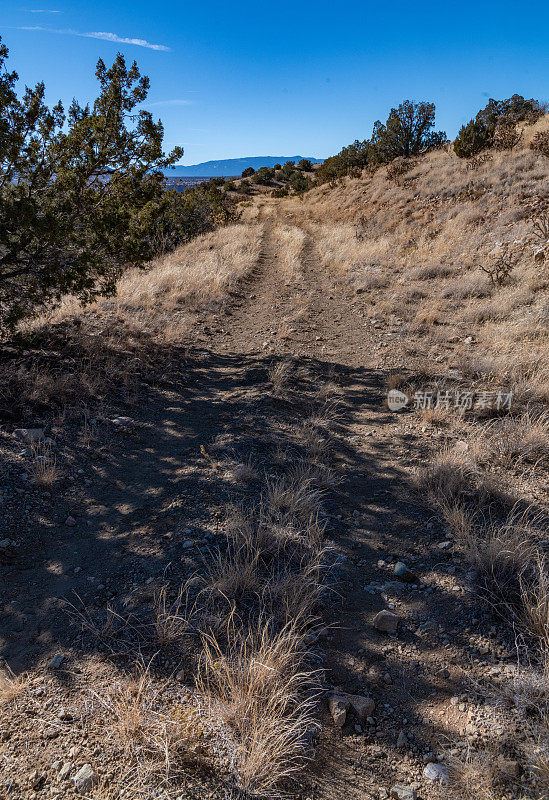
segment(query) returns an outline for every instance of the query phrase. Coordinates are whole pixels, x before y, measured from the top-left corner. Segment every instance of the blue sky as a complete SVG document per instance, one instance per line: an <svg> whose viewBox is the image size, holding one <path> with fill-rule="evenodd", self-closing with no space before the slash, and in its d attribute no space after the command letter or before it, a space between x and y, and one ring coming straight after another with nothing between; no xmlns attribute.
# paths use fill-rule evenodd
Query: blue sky
<svg viewBox="0 0 549 800"><path fill-rule="evenodd" d="M386 118L389 108L406 98L436 102L438 126L451 136L491 97L502 98L517 93L549 100L549 3L532 0L523 6L506 2L392 2L337 3L282 0L276 4L213 0L201 3L128 0L85 2L81 0L23 0L19 3L0 1L0 32L10 51L10 63L25 83L46 82L49 102L92 99L96 93L94 67L99 56L108 64L120 49L129 61L135 59L151 80L150 109L164 121L167 148L180 143L185 149L183 164L252 155L308 155L325 158L357 138L369 137L374 120Z"/></svg>

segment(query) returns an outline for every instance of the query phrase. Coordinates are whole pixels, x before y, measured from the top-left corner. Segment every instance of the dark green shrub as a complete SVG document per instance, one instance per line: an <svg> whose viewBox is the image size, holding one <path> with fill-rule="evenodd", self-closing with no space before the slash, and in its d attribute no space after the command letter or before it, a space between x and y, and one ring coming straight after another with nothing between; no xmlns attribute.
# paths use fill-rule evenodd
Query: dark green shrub
<svg viewBox="0 0 549 800"><path fill-rule="evenodd" d="M307 171L312 171L312 162L308 159L303 158L298 162L297 166L300 170Z"/></svg>
<svg viewBox="0 0 549 800"><path fill-rule="evenodd" d="M308 190L311 186L311 180L300 172L296 171L292 176L289 183L292 189L296 192L303 192Z"/></svg>
<svg viewBox="0 0 549 800"><path fill-rule="evenodd" d="M490 99L487 105L477 113L475 118L461 128L454 143L454 150L459 157L466 158L472 157L484 149L497 145L505 148L514 146L517 140L516 126L520 121L531 125L544 114L545 108L535 99L526 100L522 96L515 94L511 98L501 101Z"/></svg>
<svg viewBox="0 0 549 800"><path fill-rule="evenodd" d="M472 120L461 128L454 143L454 150L457 156L461 158L470 158L492 145L493 135L486 126L481 122L476 120Z"/></svg>
<svg viewBox="0 0 549 800"><path fill-rule="evenodd" d="M289 192L288 188L287 186L283 186L273 190L271 194L273 196L271 197L279 198L288 196Z"/></svg>
<svg viewBox="0 0 549 800"><path fill-rule="evenodd" d="M398 157L408 158L418 154L423 150L438 146L447 139L445 132L432 132L435 122L435 104L426 102L414 103L407 99L396 108L392 108L385 124L378 121L374 124L374 128L370 144L373 151L372 156L381 163L386 163Z"/></svg>
<svg viewBox="0 0 549 800"><path fill-rule="evenodd" d="M271 182L274 177L274 170L267 167L260 167L255 173L253 177L255 183L258 184L267 185Z"/></svg>
<svg viewBox="0 0 549 800"><path fill-rule="evenodd" d="M246 178L251 176L255 173L255 169L251 166L243 170L242 174L242 178Z"/></svg>
<svg viewBox="0 0 549 800"><path fill-rule="evenodd" d="M20 100L15 91L18 75L5 69L8 50L0 41L0 327L12 328L19 320L70 292L85 303L99 295L112 293L121 270L128 266L141 266L156 253L158 217L169 216L170 239L185 237L194 225L202 226L200 209L191 210L191 197L177 199L174 192L166 194L163 170L177 161L184 152L178 147L167 156L162 151L163 128L142 105L149 91L149 78L141 75L135 61L129 69L120 53L109 70L100 59L95 73L99 83L99 95L92 105L82 106L74 99L66 115L60 102L50 110L45 104L45 88L43 82L27 89Z"/></svg>

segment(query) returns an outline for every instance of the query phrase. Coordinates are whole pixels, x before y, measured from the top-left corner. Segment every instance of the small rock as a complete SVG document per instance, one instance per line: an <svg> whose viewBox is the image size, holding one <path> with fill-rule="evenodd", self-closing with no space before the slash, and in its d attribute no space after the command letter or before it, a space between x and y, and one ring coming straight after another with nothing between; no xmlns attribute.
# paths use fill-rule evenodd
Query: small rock
<svg viewBox="0 0 549 800"><path fill-rule="evenodd" d="M28 781L31 787L36 788L41 783L43 779L43 775L37 770L33 770L29 775Z"/></svg>
<svg viewBox="0 0 549 800"><path fill-rule="evenodd" d="M373 712L375 708L375 703L371 698L358 695L349 695L348 699L353 710L360 722L366 720Z"/></svg>
<svg viewBox="0 0 549 800"><path fill-rule="evenodd" d="M418 582L417 576L407 567L405 563L399 561L395 564L394 568L394 572L397 577L404 582L408 582L413 583Z"/></svg>
<svg viewBox="0 0 549 800"><path fill-rule="evenodd" d="M408 745L408 737L405 731L402 729L399 734L396 744L397 749L405 749Z"/></svg>
<svg viewBox="0 0 549 800"><path fill-rule="evenodd" d="M345 725L347 713L351 705L350 700L344 695L338 694L334 694L329 697L328 702L329 710L335 725L341 728Z"/></svg>
<svg viewBox="0 0 549 800"><path fill-rule="evenodd" d="M56 653L52 658L49 663L49 667L55 669L59 668L61 665L64 659L64 655L60 653Z"/></svg>
<svg viewBox="0 0 549 800"><path fill-rule="evenodd" d="M39 441L44 438L44 428L32 428L30 429L18 429L14 430L13 434L16 439L25 443L30 444L35 443Z"/></svg>
<svg viewBox="0 0 549 800"><path fill-rule="evenodd" d="M394 785L390 791L390 797L396 800L417 800L417 792L415 788L402 785Z"/></svg>
<svg viewBox="0 0 549 800"><path fill-rule="evenodd" d="M396 633L397 631L400 620L397 615L387 610L381 610L375 617L373 621L373 625L378 631L389 633Z"/></svg>
<svg viewBox="0 0 549 800"><path fill-rule="evenodd" d="M185 678L185 672L183 668L182 668L177 672L175 677L178 682L184 682Z"/></svg>
<svg viewBox="0 0 549 800"><path fill-rule="evenodd" d="M91 789L97 783L97 775L92 768L90 764L85 764L72 779L76 789L81 793L85 793Z"/></svg>
<svg viewBox="0 0 549 800"><path fill-rule="evenodd" d="M449 779L449 775L447 767L441 763L431 762L425 766L423 772L424 776L430 781L446 785Z"/></svg>
<svg viewBox="0 0 549 800"><path fill-rule="evenodd" d="M65 761L59 771L59 779L62 781L67 780L74 766L72 761Z"/></svg>
<svg viewBox="0 0 549 800"><path fill-rule="evenodd" d="M380 788L378 791L379 800L387 800L388 796L389 796L387 791L383 788Z"/></svg>
<svg viewBox="0 0 549 800"><path fill-rule="evenodd" d="M76 524L76 519L72 516L69 515L66 519L65 521L65 525L71 527L75 526Z"/></svg>
<svg viewBox="0 0 549 800"><path fill-rule="evenodd" d="M545 251L543 248L539 248L534 254L534 259L535 263L543 263L545 260L546 256Z"/></svg>

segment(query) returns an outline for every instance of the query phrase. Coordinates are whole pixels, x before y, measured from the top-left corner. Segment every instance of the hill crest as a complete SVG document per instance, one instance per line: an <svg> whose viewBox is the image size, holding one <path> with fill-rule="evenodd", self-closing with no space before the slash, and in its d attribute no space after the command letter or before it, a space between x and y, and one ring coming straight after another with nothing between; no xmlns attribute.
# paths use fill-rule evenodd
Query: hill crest
<svg viewBox="0 0 549 800"><path fill-rule="evenodd" d="M233 177L240 176L243 170L249 167L256 169L263 167L272 167L278 163L283 164L287 161L297 161L307 157L312 163L320 163L324 160L306 156L294 155L296 156L257 156L232 159L224 159L208 161L192 165L178 165L172 169L166 170L166 175L172 177Z"/></svg>

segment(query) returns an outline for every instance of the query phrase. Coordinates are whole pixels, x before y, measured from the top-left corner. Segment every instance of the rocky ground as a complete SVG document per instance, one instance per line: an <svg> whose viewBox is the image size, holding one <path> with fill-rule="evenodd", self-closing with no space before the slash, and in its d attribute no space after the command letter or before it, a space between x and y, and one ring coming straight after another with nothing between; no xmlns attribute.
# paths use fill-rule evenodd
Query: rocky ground
<svg viewBox="0 0 549 800"><path fill-rule="evenodd" d="M322 687L312 762L287 788L296 799L469 797L454 767L478 756L493 775L493 797L538 797L537 777L520 750L525 729L504 696L517 668L514 635L478 590L478 575L461 556L445 523L429 508L414 482L415 469L444 445L459 446L459 431L429 422L418 411L390 412L386 404L387 387L395 370L420 371L421 363L403 365L399 337L374 320L361 295L323 270L307 226L298 270L291 276L280 270L271 219L267 219L256 272L240 284L222 315L199 313L168 374L142 382L133 396L120 396L91 409L29 415L1 426L0 657L20 679L5 686L0 737L0 785L5 798L57 798L116 789L117 797L130 796L132 761L117 732L119 719L110 716L120 676L128 674L140 654L160 708L191 707L196 699L192 643L159 642L153 611L161 588L201 578L223 546L227 507L254 499L264 475L277 476L290 458L312 446L303 437L303 423L315 420L315 447L326 450L332 476L322 491L330 567L320 604L321 622L311 642L311 657ZM210 732L203 737L204 758L200 766L182 766L173 782L140 797L224 797L230 789L229 767L217 751ZM56 468L53 477L41 476L37 456Z"/></svg>

